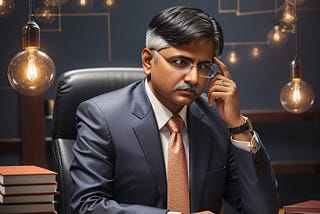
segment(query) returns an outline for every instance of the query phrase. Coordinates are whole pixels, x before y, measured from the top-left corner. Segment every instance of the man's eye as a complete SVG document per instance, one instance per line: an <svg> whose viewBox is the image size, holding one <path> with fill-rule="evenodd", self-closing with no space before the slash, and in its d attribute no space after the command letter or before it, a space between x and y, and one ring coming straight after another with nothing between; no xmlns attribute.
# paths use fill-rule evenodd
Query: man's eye
<svg viewBox="0 0 320 214"><path fill-rule="evenodd" d="M206 63L201 63L203 64L198 64L198 66L197 66L199 70L210 70L211 67L210 64Z"/></svg>
<svg viewBox="0 0 320 214"><path fill-rule="evenodd" d="M176 67L184 68L189 66L190 64L190 62L188 60L180 58L176 58L178 59L173 59L171 60L172 64Z"/></svg>

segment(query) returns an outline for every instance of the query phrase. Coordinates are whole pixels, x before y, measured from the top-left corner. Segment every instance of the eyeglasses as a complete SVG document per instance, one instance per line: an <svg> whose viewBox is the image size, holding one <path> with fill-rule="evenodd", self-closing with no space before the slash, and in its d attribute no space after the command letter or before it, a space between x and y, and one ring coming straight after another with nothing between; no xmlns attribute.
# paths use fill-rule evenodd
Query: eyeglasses
<svg viewBox="0 0 320 214"><path fill-rule="evenodd" d="M173 71L181 73L186 74L192 71L193 67L197 67L197 72L198 70L199 77L206 78L210 78L214 77L217 73L220 73L218 69L214 69L217 67L212 63L208 62L203 62L196 65L193 65L191 59L183 57L180 56L175 58L169 59L164 56L157 51L158 50L153 50L155 54L155 62L157 62L157 58L159 54L165 61L171 65Z"/></svg>

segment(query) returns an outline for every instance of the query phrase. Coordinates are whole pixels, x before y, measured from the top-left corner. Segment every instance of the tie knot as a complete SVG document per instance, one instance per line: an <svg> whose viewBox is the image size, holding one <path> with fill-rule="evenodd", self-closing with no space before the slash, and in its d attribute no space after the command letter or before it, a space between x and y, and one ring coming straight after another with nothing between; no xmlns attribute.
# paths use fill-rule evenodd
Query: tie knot
<svg viewBox="0 0 320 214"><path fill-rule="evenodd" d="M166 125L167 128L169 129L170 133L180 133L182 130L183 125L183 121L181 117L179 115L175 115L171 117L168 121Z"/></svg>

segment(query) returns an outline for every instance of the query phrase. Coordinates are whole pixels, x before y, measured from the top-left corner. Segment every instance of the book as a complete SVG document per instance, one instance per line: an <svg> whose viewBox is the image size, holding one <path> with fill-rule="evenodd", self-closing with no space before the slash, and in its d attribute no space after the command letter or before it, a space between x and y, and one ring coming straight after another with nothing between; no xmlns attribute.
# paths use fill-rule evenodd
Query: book
<svg viewBox="0 0 320 214"><path fill-rule="evenodd" d="M15 203L21 203L40 202L50 202L54 201L54 196L60 193L58 192L52 192L54 193L34 194L8 194L6 195L0 194L0 203L8 203L6 204Z"/></svg>
<svg viewBox="0 0 320 214"><path fill-rule="evenodd" d="M302 202L290 205L287 205L283 207L284 211L285 214L319 214L320 212L320 200L311 200L303 202Z"/></svg>
<svg viewBox="0 0 320 214"><path fill-rule="evenodd" d="M6 214L17 213L54 213L55 211L54 203L23 203L19 204L0 204L0 212L1 214L6 213Z"/></svg>
<svg viewBox="0 0 320 214"><path fill-rule="evenodd" d="M0 184L4 185L11 184L26 184L45 183L51 183L55 182L56 176L57 173L53 171L40 167L36 166L27 165L23 166L0 166Z"/></svg>
<svg viewBox="0 0 320 214"><path fill-rule="evenodd" d="M51 212L37 212L36 214L57 214L57 212L55 211ZM33 214L35 213L23 213L26 214Z"/></svg>
<svg viewBox="0 0 320 214"><path fill-rule="evenodd" d="M0 183L0 193L3 194L17 194L36 193L51 193L56 191L57 189L57 182L52 182L54 183L47 183L33 184L29 184L23 185L25 184L9 185L1 185Z"/></svg>

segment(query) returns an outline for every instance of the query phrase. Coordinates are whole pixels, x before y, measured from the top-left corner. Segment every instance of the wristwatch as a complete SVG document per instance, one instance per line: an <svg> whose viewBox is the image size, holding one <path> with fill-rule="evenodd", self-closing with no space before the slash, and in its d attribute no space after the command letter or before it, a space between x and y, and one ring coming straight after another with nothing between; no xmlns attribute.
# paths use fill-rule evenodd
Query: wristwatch
<svg viewBox="0 0 320 214"><path fill-rule="evenodd" d="M241 133L248 130L252 135L253 133L253 131L252 124L248 117L243 116L244 124L241 125L237 127L232 127L234 128L229 127L229 129L232 135Z"/></svg>

